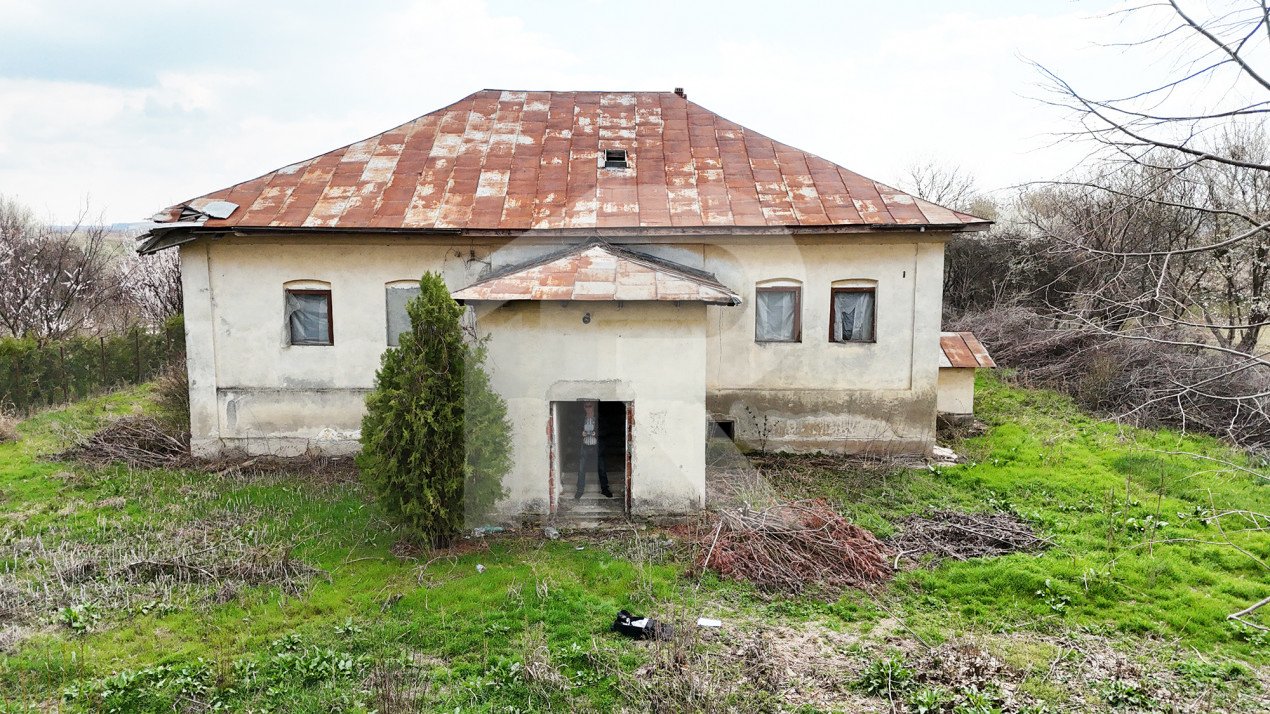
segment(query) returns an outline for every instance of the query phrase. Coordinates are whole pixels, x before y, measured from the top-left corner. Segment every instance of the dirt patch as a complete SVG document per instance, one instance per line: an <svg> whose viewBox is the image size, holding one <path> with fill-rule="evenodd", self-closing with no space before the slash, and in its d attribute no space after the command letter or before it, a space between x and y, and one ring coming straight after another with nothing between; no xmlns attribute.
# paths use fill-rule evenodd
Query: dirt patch
<svg viewBox="0 0 1270 714"><path fill-rule="evenodd" d="M185 466L217 476L269 476L292 475L304 477L306 481L322 483L348 483L359 481L359 471L353 458L348 456L332 456L315 452L290 457L268 456L250 456L239 453L227 453L212 459L190 459Z"/></svg>
<svg viewBox="0 0 1270 714"><path fill-rule="evenodd" d="M795 708L805 706L820 710L867 711L876 710L866 699L851 688L849 673L859 670L858 637L851 633L836 631L815 622L796 627L765 627L726 634L722 637L726 655L739 661L748 680L758 685L760 690L777 694L783 702Z"/></svg>
<svg viewBox="0 0 1270 714"><path fill-rule="evenodd" d="M730 624L717 631L696 627L691 619L668 616L665 621L675 623L672 637L640 643L648 659L632 672L618 662L625 648L611 648L596 640L589 658L598 671L614 676L630 711L668 712L725 712L784 711L806 706L819 711L885 712L882 706L851 689L852 673L860 668L860 656L855 652L858 636L832 630L814 622L792 627Z"/></svg>
<svg viewBox="0 0 1270 714"><path fill-rule="evenodd" d="M929 556L935 564L944 559L965 560L969 558L998 556L1018 552L1033 552L1048 546L1049 541L1037 535L1028 522L1016 515L1008 512L968 513L952 511L932 511L923 516L914 515L903 518L897 524L899 531L888 542L898 558L917 560Z"/></svg>

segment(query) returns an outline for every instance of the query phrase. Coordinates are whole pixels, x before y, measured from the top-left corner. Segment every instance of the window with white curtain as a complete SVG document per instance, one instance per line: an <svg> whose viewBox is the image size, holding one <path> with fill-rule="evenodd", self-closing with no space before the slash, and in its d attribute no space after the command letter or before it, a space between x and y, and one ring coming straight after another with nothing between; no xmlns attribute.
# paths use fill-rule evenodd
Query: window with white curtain
<svg viewBox="0 0 1270 714"><path fill-rule="evenodd" d="M406 305L412 300L420 295L420 288L418 283L404 283L386 285L386 306L387 344L394 347L399 345L399 338L402 333L410 331L411 327Z"/></svg>
<svg viewBox="0 0 1270 714"><path fill-rule="evenodd" d="M333 345L331 294L331 290L299 289L287 289L286 294L286 320L288 327L289 341L290 345Z"/></svg>
<svg viewBox="0 0 1270 714"><path fill-rule="evenodd" d="M756 287L756 317L755 338L756 342L798 342L801 337L801 287L782 284Z"/></svg>
<svg viewBox="0 0 1270 714"><path fill-rule="evenodd" d="M843 343L852 342L875 342L875 314L876 292L874 288L853 287L849 288L836 288L832 288L831 310L830 341Z"/></svg>

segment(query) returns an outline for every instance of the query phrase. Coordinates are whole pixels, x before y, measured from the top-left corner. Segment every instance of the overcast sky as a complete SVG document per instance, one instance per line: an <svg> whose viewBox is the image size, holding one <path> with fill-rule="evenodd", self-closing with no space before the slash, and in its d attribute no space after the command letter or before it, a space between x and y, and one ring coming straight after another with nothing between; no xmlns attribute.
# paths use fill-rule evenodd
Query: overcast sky
<svg viewBox="0 0 1270 714"><path fill-rule="evenodd" d="M1081 148L1053 145L1053 133L1070 128L1070 116L1036 102L1038 75L1025 61L1036 60L1097 93L1125 87L1150 65L1141 57L1098 45L1139 33L1106 12L1119 4L1102 0L699 1L507 0L236 2L63 2L55 0L0 0L0 194L15 196L57 223L71 220L85 201L108 222L139 221L165 206L235 183L390 128L483 88L668 90L684 86L690 99L739 123L883 181L895 181L912 162L928 158L969 169L989 189L1057 174L1080 162Z"/></svg>

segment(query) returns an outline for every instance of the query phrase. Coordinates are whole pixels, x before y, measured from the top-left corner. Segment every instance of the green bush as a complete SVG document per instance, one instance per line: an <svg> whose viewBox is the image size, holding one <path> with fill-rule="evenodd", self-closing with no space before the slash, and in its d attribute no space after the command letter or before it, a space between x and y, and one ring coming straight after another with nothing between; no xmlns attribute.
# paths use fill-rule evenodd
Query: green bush
<svg viewBox="0 0 1270 714"><path fill-rule="evenodd" d="M169 320L162 328L151 330L136 327L123 334L106 337L77 337L41 345L30 339L0 338L0 407L26 413L48 405L78 400L117 387L140 383L152 377L165 365L184 356L184 324L179 316Z"/></svg>
<svg viewBox="0 0 1270 714"><path fill-rule="evenodd" d="M462 530L467 512L482 514L503 494L501 480L510 465L509 436L505 404L491 389L483 369L484 346L465 346L459 321L463 310L452 300L439 274L427 273L420 282L420 295L407 304L411 331L401 334L399 347L385 351L362 425L362 450L357 462L365 480L376 492L388 515L406 526L414 536L437 547L447 544Z"/></svg>

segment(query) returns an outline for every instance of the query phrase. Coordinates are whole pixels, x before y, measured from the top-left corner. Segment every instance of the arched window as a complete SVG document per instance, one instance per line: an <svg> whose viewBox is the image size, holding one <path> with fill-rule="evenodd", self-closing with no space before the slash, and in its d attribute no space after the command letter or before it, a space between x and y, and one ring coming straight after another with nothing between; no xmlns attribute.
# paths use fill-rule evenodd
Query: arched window
<svg viewBox="0 0 1270 714"><path fill-rule="evenodd" d="M801 339L802 283L796 280L782 278L760 281L755 288L755 342L799 342Z"/></svg>
<svg viewBox="0 0 1270 714"><path fill-rule="evenodd" d="M851 279L834 281L831 288L831 301L829 333L829 341L839 343L871 343L876 341L876 304L877 284L876 280Z"/></svg>
<svg viewBox="0 0 1270 714"><path fill-rule="evenodd" d="M297 280L284 283L285 295L285 319L289 344L297 346L324 346L333 344L333 313L330 283L316 280Z"/></svg>

